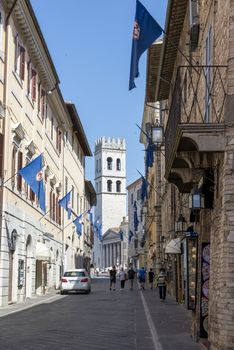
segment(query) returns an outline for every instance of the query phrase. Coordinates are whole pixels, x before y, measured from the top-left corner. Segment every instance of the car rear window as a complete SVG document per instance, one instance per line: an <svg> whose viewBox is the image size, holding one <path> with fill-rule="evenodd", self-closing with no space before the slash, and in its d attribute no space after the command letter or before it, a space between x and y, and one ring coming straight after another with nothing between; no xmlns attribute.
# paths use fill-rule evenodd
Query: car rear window
<svg viewBox="0 0 234 350"><path fill-rule="evenodd" d="M83 277L85 276L85 272L81 271L69 271L64 273L64 277Z"/></svg>

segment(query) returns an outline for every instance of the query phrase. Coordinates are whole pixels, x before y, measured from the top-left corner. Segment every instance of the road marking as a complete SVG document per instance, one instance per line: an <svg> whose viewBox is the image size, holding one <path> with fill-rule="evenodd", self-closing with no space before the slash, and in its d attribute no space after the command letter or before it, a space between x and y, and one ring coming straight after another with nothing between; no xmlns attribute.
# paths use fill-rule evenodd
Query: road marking
<svg viewBox="0 0 234 350"><path fill-rule="evenodd" d="M152 318L151 317L150 312L142 292L141 290L140 293L142 301L144 308L145 313L149 328L152 336L154 347L155 350L163 350L161 343L160 343L158 334L153 322Z"/></svg>

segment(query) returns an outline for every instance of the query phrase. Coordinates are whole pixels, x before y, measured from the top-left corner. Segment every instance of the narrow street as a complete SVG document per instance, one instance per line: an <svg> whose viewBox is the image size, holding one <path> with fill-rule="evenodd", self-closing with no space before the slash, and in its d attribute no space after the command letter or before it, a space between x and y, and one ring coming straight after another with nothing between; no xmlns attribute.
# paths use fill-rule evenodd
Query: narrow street
<svg viewBox="0 0 234 350"><path fill-rule="evenodd" d="M120 291L118 283L116 291L108 291L108 278L101 277L93 280L92 291L91 295L76 294L60 297L54 302L48 301L29 309L0 318L1 333L0 338L0 349L8 350L71 349L99 350L103 349L118 350L124 349L155 350L199 350L200 346L193 341L189 334L189 319L183 306L177 304L169 297L165 303L160 303L156 290L147 289L143 292L139 291L136 284L134 291L130 292L127 285L125 291Z"/></svg>

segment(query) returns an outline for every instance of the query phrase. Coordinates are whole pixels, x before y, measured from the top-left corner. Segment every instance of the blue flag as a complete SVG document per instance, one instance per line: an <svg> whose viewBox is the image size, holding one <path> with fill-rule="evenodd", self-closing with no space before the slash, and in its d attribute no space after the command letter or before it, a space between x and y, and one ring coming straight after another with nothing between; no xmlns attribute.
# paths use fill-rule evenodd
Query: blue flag
<svg viewBox="0 0 234 350"><path fill-rule="evenodd" d="M89 219L90 223L93 223L93 215L90 208L87 213L89 214Z"/></svg>
<svg viewBox="0 0 234 350"><path fill-rule="evenodd" d="M79 237L82 235L82 215L84 214L82 214L76 218L73 222L74 223L76 227L76 231Z"/></svg>
<svg viewBox="0 0 234 350"><path fill-rule="evenodd" d="M153 166L154 160L154 156L155 146L152 142L152 141L149 140L148 147L147 145L146 152L145 163L147 171L148 171L148 168Z"/></svg>
<svg viewBox="0 0 234 350"><path fill-rule="evenodd" d="M94 223L94 226L95 232L99 240L102 241L102 222L101 224L99 220L95 220L97 221Z"/></svg>
<svg viewBox="0 0 234 350"><path fill-rule="evenodd" d="M39 155L38 157L33 160L23 168L19 170L19 174L24 178L25 182L29 185L31 189L37 197L39 202L40 207L44 212L46 211L45 200L45 194L43 182L43 174L42 167L43 169L42 155Z"/></svg>
<svg viewBox="0 0 234 350"><path fill-rule="evenodd" d="M59 200L58 204L65 209L68 213L68 219L70 219L71 215L71 204L70 199L71 195L71 191L69 192L60 200Z"/></svg>
<svg viewBox="0 0 234 350"><path fill-rule="evenodd" d="M123 241L123 231L120 230L119 232L120 236L120 240Z"/></svg>
<svg viewBox="0 0 234 350"><path fill-rule="evenodd" d="M137 231L139 222L137 212L137 205L135 200L134 202L134 226L135 232Z"/></svg>
<svg viewBox="0 0 234 350"><path fill-rule="evenodd" d="M138 65L140 57L145 50L149 48L156 39L162 34L163 30L142 4L137 0L136 3L136 10L134 26L133 33L132 45L131 62L130 73L129 86L129 90L130 90L136 87L134 81L135 78L139 76L139 72Z"/></svg>
<svg viewBox="0 0 234 350"><path fill-rule="evenodd" d="M134 235L132 231L130 229L129 234L129 243L131 243L131 240Z"/></svg>
<svg viewBox="0 0 234 350"><path fill-rule="evenodd" d="M142 183L141 188L141 202L143 203L145 198L148 199L148 182L144 176L141 176Z"/></svg>

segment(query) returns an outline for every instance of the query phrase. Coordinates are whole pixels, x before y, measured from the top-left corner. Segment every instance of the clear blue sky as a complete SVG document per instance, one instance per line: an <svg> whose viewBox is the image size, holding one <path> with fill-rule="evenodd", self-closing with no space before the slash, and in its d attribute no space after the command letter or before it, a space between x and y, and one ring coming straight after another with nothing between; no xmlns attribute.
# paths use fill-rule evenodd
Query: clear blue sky
<svg viewBox="0 0 234 350"><path fill-rule="evenodd" d="M60 86L65 100L75 103L86 133L91 149L94 150L94 143L96 139L102 136L118 137L125 138L127 143L127 185L139 177L136 168L143 172L143 146L139 142L139 131L135 125L141 123L143 112L145 90L146 52L140 59L140 77L135 80L137 88L129 92L128 88L132 32L135 13L135 0L66 0L30 0L35 12L61 82ZM164 28L167 0L140 0L156 20ZM86 177L93 180L94 174L94 158L86 158Z"/></svg>

